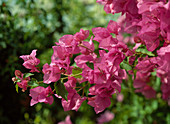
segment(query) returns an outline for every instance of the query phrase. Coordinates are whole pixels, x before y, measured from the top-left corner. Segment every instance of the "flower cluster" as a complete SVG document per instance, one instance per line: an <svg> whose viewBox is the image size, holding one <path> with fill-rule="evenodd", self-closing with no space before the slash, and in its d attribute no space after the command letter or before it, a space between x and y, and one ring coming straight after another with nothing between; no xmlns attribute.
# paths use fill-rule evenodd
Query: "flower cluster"
<svg viewBox="0 0 170 124"><path fill-rule="evenodd" d="M125 54L127 50L127 46L123 43L112 37L111 33L117 35L120 27L117 23L111 20L106 28L99 27L91 29L95 37L91 37L90 41L84 41L89 35L89 31L82 29L74 35L65 35L59 39L59 42L56 42L56 46L53 46L53 53L50 64L44 64L42 71L41 71L44 75L43 79L43 83L48 85L53 84L58 88L58 84L62 85L67 93L66 97L64 95L57 91L55 96L62 99L62 105L65 111L72 110L78 110L84 100L88 99L88 104L94 107L96 113L102 112L106 108L110 106L110 99L113 94L121 91L121 85L122 79L126 78L125 70L120 68L120 64L125 58ZM30 89L30 95L32 98L31 102L31 106L39 102L43 102L47 103L52 104L53 100L52 96L54 93L49 86L45 88L41 86L37 86L37 87ZM20 58L24 59L24 63L31 63L29 67L23 64L26 68L31 69L31 72L40 72L35 66L39 63L38 59L35 57L36 53L34 49L30 55L24 55ZM101 48L98 55L93 51L95 50L93 40L99 41L99 48ZM84 93L84 88L88 86L88 84L93 84L89 89L89 94L85 94L85 97L83 92L81 96L78 92L82 90ZM80 54L74 59L76 66L72 66L70 60L74 54ZM79 74L75 74L81 76L81 78L76 79L74 73L77 68L81 70ZM78 89L77 90L77 86L82 84L86 84ZM58 82L64 79L65 83ZM25 89L28 87L31 85L27 85ZM23 81L19 83L24 84ZM54 91L59 89L55 88Z"/></svg>
<svg viewBox="0 0 170 124"><path fill-rule="evenodd" d="M33 50L30 55L24 55L20 56L24 61L23 66L33 72L43 73L43 81L38 81L33 78L29 78L34 74L30 73L23 74L18 70L16 71L13 80L21 88L25 91L29 86L30 90L30 95L32 99L30 104L31 106L39 102L53 104L53 96L61 99L62 105L65 111L72 110L78 110L83 102L87 100L89 105L93 107L96 113L100 113L110 106L112 95L121 92L121 84L123 79L128 79L131 74L134 81L133 84L136 92L140 92L147 98L154 98L156 95L156 90L151 86L155 84L152 83L153 72L156 71L156 75L161 78L161 88L163 96L163 99L168 100L170 96L170 22L168 19L170 15L170 2L165 0L156 1L152 0L147 1L145 0L97 0L98 3L104 4L104 10L108 13L122 13L121 19L117 22L110 20L106 28L102 27L97 27L92 29L93 37L92 35L89 41L85 40L89 37L89 30L79 29L81 30L73 35L66 35L62 36L53 48L53 53L50 64L44 64L42 70L38 66L40 60L36 58L36 50ZM137 44L131 49L126 45L121 35L126 32L131 34L130 38ZM98 41L98 48L95 48L93 41ZM118 98L120 102L123 100L123 96L122 98ZM70 63L72 59L75 63ZM51 88L52 84L54 89Z"/></svg>
<svg viewBox="0 0 170 124"><path fill-rule="evenodd" d="M170 46L169 48L170 40L170 20L169 22L170 14L170 1L164 0L118 0L120 1L114 0L97 0L97 2L104 5L104 10L108 13L122 13L122 15L118 21L121 26L121 31L119 32L118 39L121 40L119 39L126 41L121 37L122 33L130 33L132 38L131 37L132 42L134 42L141 45L142 43L145 47L146 45L147 50L152 52L156 54L155 55L151 57L152 56L143 56L138 58L133 55L135 54L135 50L137 49L139 45L135 46L133 50L133 52L130 59L129 60L129 64L134 62L136 58L138 59L138 63L136 63L135 68L137 71L136 75L136 79L134 81L134 86L136 89L137 87L136 92L140 92L148 98L154 98L156 94L156 92L149 84L150 82L151 72L154 72L156 68L157 76L161 78L162 84L161 89L163 94L163 98L167 100L168 100L170 96L169 93L169 87L170 83L169 81L170 75L168 75L169 70L168 69L169 65L168 63L169 55L168 57Z"/></svg>

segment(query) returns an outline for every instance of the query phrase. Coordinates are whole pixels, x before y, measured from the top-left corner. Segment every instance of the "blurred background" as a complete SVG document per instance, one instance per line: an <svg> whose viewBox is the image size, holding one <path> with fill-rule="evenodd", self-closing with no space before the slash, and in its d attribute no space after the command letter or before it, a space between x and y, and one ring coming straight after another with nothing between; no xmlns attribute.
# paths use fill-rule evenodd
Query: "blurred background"
<svg viewBox="0 0 170 124"><path fill-rule="evenodd" d="M64 120L67 115L71 115L71 121L75 124L95 124L97 119L101 114L96 115L92 107L88 105L85 101L78 112L72 111L65 112L61 106L61 100L56 98L52 105L42 103L29 107L30 101L29 92L22 92L20 88L18 93L16 92L15 87L11 79L14 75L14 71L17 69L24 73L29 71L22 66L23 60L18 58L21 55L29 55L33 49L37 49L37 56L41 61L40 66L46 63L50 63L50 59L53 52L52 47L59 38L65 34L74 34L82 28L86 30L89 29L92 36L91 29L95 27L106 27L110 19L115 20L118 18L119 14L113 15L105 13L102 5L97 4L95 0L0 0L0 72L0 123L3 124L50 124L55 124ZM129 89L129 81L125 81L122 84L122 95L119 96L115 94L112 100L112 105L107 109L115 114L114 119L108 123L113 124L113 123L124 124L149 124L170 124L170 108L167 103L161 99L161 94L159 86L161 81L158 78L157 83L158 84L157 91L158 91L157 98L149 100L144 98L141 94L137 94L130 90Z"/></svg>

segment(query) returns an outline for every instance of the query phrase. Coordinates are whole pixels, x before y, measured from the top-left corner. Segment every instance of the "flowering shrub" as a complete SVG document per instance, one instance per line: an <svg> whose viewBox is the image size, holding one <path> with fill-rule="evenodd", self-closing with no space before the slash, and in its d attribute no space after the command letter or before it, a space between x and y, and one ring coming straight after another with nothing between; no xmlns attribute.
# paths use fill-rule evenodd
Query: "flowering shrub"
<svg viewBox="0 0 170 124"><path fill-rule="evenodd" d="M31 73L22 73L18 70L15 71L15 76L13 80L16 84L17 92L19 86L24 91L29 88L32 99L30 104L31 106L39 102L53 104L53 96L61 99L62 105L65 111L72 110L78 110L83 102L83 101L87 100L89 105L92 106L97 114L105 110L111 103L110 99L113 94L119 94L121 91L121 86L122 80L133 80L133 87L135 88L135 92L140 92L147 98L155 98L156 94L154 87L153 75L160 77L162 84L161 83L162 98L168 101L170 97L170 40L170 22L168 19L170 15L170 2L166 0L149 0L151 1L141 0L97 0L97 2L104 5L104 10L108 13L122 13L122 14L117 23L111 19L106 28L98 27L92 29L94 36L91 36L90 41L85 40L89 37L89 30L79 29L81 30L73 35L66 35L62 36L53 48L53 53L50 64L44 64L42 69L37 65L41 62L36 57L36 50L33 50L30 55L24 55L20 56L24 61L23 66L31 71ZM31 78L35 73L43 73L43 81L39 81L35 78ZM95 48L93 41L97 41L99 45ZM134 44L135 45L131 48L127 45L128 43ZM124 38L125 33L130 34ZM71 59L74 59L74 63L71 63Z"/></svg>

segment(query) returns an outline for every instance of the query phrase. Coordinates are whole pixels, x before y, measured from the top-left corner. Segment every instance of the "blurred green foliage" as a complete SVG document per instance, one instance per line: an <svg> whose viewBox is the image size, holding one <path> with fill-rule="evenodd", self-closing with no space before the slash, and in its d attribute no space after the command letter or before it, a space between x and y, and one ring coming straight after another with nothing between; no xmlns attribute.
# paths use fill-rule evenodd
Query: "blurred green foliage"
<svg viewBox="0 0 170 124"><path fill-rule="evenodd" d="M14 75L14 71L17 69L23 72L29 72L22 65L23 61L18 56L23 55L30 54L33 49L37 49L37 56L41 61L40 67L47 62L50 63L50 59L53 52L51 48L59 38L65 34L73 34L79 31L80 28L89 29L92 35L91 28L101 26L106 27L110 19L116 20L119 15L108 15L103 11L103 7L97 4L95 0L0 0L0 51L1 55L0 68L1 87L0 88L0 100L1 104L0 109L0 123L7 124L15 123L20 124L26 123L31 124L54 124L65 119L65 117L69 114L73 123L78 124L95 124L96 120L99 115L96 115L92 107L88 105L86 100L78 111L79 112L71 111L65 112L61 106L60 99L55 98L55 102L51 106L46 104L38 104L31 107L29 106L30 98L27 91L23 94L19 88L19 94L16 93L14 84L12 83L11 79ZM124 94L124 98L123 102L117 102L116 95L113 96L112 105L108 109L115 114L115 118L109 123L128 124L138 124L147 123L160 124L170 123L170 119L169 107L166 102L161 99L160 88L156 87L159 92L156 99L148 100L144 98L141 94L136 94L131 90L132 82L125 81L122 84L122 93ZM160 80L155 76L157 85L160 86Z"/></svg>

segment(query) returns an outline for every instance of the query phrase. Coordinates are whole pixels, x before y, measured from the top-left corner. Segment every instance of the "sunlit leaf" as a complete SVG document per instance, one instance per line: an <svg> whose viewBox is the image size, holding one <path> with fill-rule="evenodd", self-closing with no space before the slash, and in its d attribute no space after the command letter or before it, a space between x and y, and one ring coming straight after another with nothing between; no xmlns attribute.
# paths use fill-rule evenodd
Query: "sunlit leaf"
<svg viewBox="0 0 170 124"><path fill-rule="evenodd" d="M26 78L31 76L35 74L29 73L25 73L23 77Z"/></svg>
<svg viewBox="0 0 170 124"><path fill-rule="evenodd" d="M156 56L151 52L146 49L148 48L142 47L140 47L136 49L136 52L139 52L145 54L149 56Z"/></svg>
<svg viewBox="0 0 170 124"><path fill-rule="evenodd" d="M120 64L120 68L125 69L127 71L132 70L132 68L124 59Z"/></svg>
<svg viewBox="0 0 170 124"><path fill-rule="evenodd" d="M72 69L72 73L73 77L78 78L82 78L82 75L78 75L76 74L81 74L82 70L81 68L76 67ZM77 76L74 76L75 75Z"/></svg>
<svg viewBox="0 0 170 124"><path fill-rule="evenodd" d="M16 91L18 94L18 84L15 85Z"/></svg>

